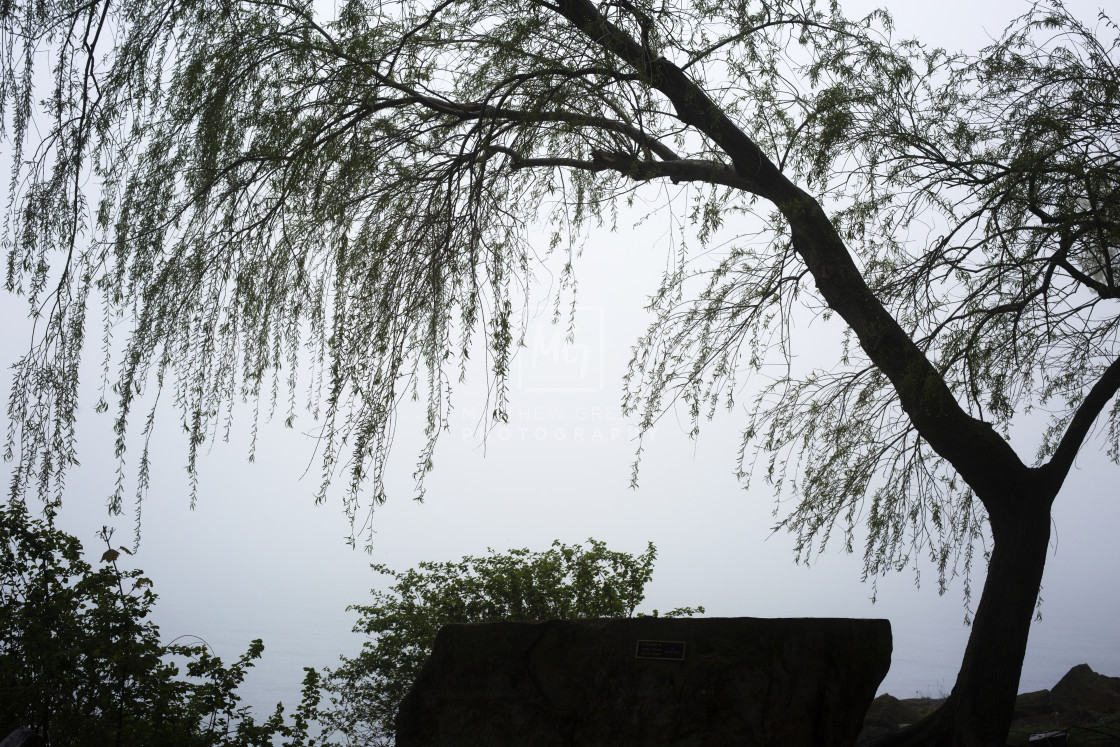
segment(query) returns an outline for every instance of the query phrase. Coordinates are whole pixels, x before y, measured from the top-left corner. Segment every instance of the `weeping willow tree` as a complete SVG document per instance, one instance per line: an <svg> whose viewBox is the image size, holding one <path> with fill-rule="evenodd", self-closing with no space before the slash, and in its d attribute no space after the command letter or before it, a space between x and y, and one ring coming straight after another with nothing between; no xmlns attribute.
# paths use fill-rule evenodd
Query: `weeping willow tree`
<svg viewBox="0 0 1120 747"><path fill-rule="evenodd" d="M508 366L524 332L525 298L543 254L563 267L558 309L575 286L570 261L588 232L612 225L627 202L659 193L691 228L689 242L653 296L654 322L634 351L624 405L647 428L673 403L687 404L697 427L765 364L792 360L795 313L833 316L844 326L842 354L827 368L766 378L754 405L734 410L743 421L742 477L757 473L794 506L782 521L807 557L838 531L851 551L860 540L870 578L930 555L945 581L970 568L978 538L986 542L986 578L958 679L945 706L895 739L911 744L1001 744L1007 732L1049 541L1051 507L1079 449L1096 427L1118 459L1120 175L1120 61L1116 26L1104 16L1085 26L1056 3L1035 7L978 56L951 54L892 39L886 14L846 20L838 6L788 1L529 0L503 5L471 0L341 2L328 19L304 0L14 0L0 5L3 120L14 167L4 233L8 288L25 296L36 325L26 354L15 366L9 409L13 500L37 494L50 508L62 500L67 469L74 464L79 362L97 345L104 363L100 408L113 410L121 470L110 508L123 510L125 474L135 475L143 498L159 397L171 397L190 440L186 464L193 484L199 449L222 434L242 399L290 420L303 413L318 423L323 496L340 481L351 522L363 523L385 496L384 472L401 398L416 395L426 404L425 444L415 466L419 495L469 353L486 349L491 417L506 418ZM1054 414L1038 452L1022 458L1007 438L1016 416L1039 406ZM551 238L526 228L544 221Z"/></svg>

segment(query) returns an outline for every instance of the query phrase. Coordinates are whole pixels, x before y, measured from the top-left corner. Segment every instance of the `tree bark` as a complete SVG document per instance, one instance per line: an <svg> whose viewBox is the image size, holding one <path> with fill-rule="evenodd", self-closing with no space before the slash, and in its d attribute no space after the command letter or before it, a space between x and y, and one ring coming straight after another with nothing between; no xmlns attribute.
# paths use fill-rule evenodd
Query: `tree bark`
<svg viewBox="0 0 1120 747"><path fill-rule="evenodd" d="M950 696L939 709L916 724L872 742L875 747L902 745L909 747L986 747L1005 744L1013 713L1030 627L1038 597L1050 536L1051 491L1040 489L1033 495L1003 497L1009 510L993 512L990 517L993 544L985 582L959 673Z"/></svg>

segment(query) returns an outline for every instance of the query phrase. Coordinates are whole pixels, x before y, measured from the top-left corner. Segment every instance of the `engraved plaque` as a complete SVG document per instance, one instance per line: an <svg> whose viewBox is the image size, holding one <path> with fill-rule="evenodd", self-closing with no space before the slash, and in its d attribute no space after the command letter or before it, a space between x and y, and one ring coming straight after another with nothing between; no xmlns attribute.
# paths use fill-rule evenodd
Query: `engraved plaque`
<svg viewBox="0 0 1120 747"><path fill-rule="evenodd" d="M685 657L685 642L669 641L637 640L636 658L677 661L683 661Z"/></svg>

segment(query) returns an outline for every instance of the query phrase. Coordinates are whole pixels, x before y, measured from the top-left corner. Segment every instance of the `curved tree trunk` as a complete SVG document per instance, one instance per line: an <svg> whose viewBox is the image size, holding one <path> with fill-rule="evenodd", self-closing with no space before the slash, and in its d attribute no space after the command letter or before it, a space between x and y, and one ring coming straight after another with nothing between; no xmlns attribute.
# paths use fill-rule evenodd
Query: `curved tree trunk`
<svg viewBox="0 0 1120 747"><path fill-rule="evenodd" d="M681 161L668 152L659 160L596 152L588 170L613 169L637 179L668 177L675 182L697 180L730 186L774 203L788 221L793 247L804 262L825 302L846 321L872 363L890 379L902 408L921 438L968 483L987 509L994 540L986 578L959 675L950 696L941 709L909 729L881 740L878 744L984 747L1004 744L1012 717L1029 631L1041 583L1049 540L1051 504L1093 422L1120 389L1120 359L1115 360L1079 407L1048 464L1029 468L996 429L963 408L943 375L867 283L850 250L819 202L790 178L686 72L604 17L593 0L557 0L555 10L668 98L681 122L708 137L731 161Z"/></svg>
<svg viewBox="0 0 1120 747"><path fill-rule="evenodd" d="M982 595L974 617L961 668L951 694L942 707L915 725L871 742L876 747L888 745L906 745L910 747L987 747L1004 744L1012 718L1030 626L1036 607L1050 536L1050 498L1038 495L1005 498L1006 511L991 515L993 545Z"/></svg>

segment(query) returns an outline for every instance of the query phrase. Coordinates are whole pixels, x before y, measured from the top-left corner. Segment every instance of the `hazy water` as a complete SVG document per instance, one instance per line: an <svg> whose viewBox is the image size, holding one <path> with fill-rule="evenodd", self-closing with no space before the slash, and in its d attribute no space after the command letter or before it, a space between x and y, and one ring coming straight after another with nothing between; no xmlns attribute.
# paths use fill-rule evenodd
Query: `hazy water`
<svg viewBox="0 0 1120 747"><path fill-rule="evenodd" d="M1087 662L1096 672L1120 677L1120 637L1115 614L1109 619L1088 616L1070 608L1047 605L1042 609L1043 621L1033 624L1019 689L1022 693L1051 688L1073 666ZM919 695L934 697L946 696L953 685L967 638L968 628L917 619L893 622L895 646L891 669L878 690L902 698ZM1113 610L1119 612L1118 606L1113 598Z"/></svg>
<svg viewBox="0 0 1120 747"><path fill-rule="evenodd" d="M310 609L280 601L253 606L253 627L241 623L239 610L189 610L168 604L156 612L164 633L207 630L202 636L228 663L244 652L251 639L258 636L266 642L264 657L250 673L240 691L245 702L262 718L272 711L277 702L283 702L288 713L298 705L304 666L321 667L337 665L339 654L353 655L360 649L362 637L350 632L355 616L343 610ZM1044 620L1034 625L1020 686L1020 693L1052 687L1074 664L1087 663L1097 672L1120 677L1120 640L1114 620L1090 617L1070 609L1049 605L1043 609ZM899 697L944 696L951 689L969 630L962 626L924 615L908 619L892 619L895 645L891 668L879 690Z"/></svg>
<svg viewBox="0 0 1120 747"><path fill-rule="evenodd" d="M279 701L284 704L286 713L292 712L299 703L304 667L323 668L337 666L340 655L352 656L360 650L362 637L350 632L355 615L340 609L334 613L318 609L313 610L280 600L266 605L263 616L260 604L253 607L252 623L246 623L244 614L236 608L207 610L178 608L161 600L155 616L165 640L183 634L201 636L228 666L244 653L254 638L262 639L265 646L264 654L249 672L239 691L243 704L252 706L259 719L269 715Z"/></svg>

